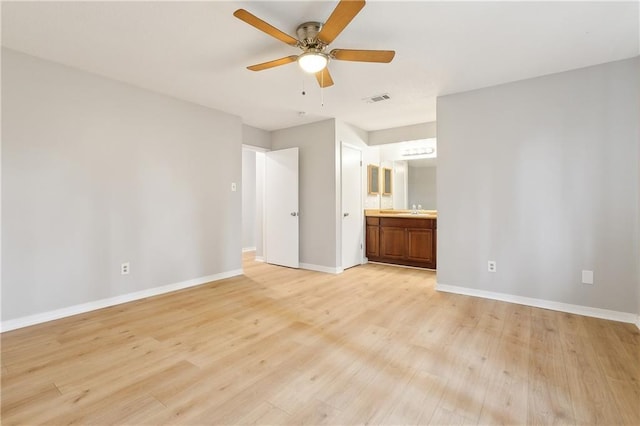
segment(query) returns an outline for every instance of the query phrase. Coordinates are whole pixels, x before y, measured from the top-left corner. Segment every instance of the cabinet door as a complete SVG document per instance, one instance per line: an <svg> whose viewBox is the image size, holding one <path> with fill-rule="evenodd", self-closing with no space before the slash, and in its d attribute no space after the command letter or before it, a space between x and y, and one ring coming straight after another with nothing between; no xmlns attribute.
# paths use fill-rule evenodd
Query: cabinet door
<svg viewBox="0 0 640 426"><path fill-rule="evenodd" d="M405 258L405 244L406 246L405 232L405 228L389 227L380 227L380 256L392 259L401 259Z"/></svg>
<svg viewBox="0 0 640 426"><path fill-rule="evenodd" d="M416 229L409 228L407 231L407 259L409 260L432 263L434 259L433 252L433 229Z"/></svg>
<svg viewBox="0 0 640 426"><path fill-rule="evenodd" d="M367 225L366 230L366 257L379 257L379 226Z"/></svg>

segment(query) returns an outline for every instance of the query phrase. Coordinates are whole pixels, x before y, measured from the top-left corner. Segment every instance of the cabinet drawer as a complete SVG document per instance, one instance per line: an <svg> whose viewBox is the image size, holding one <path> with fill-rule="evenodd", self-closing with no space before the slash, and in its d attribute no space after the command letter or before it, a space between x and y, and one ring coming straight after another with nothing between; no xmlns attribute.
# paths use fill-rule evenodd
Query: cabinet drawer
<svg viewBox="0 0 640 426"><path fill-rule="evenodd" d="M378 226L380 221L380 218L378 217L366 217L366 225L374 226Z"/></svg>
<svg viewBox="0 0 640 426"><path fill-rule="evenodd" d="M416 218L395 218L381 217L380 220L380 225L388 227L409 228L417 228L434 229L434 219Z"/></svg>

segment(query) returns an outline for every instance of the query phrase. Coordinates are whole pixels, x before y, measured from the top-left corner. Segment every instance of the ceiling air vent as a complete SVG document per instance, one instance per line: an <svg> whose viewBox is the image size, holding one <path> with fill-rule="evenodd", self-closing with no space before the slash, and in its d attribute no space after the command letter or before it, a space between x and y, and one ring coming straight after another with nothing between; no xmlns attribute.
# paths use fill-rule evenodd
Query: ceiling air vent
<svg viewBox="0 0 640 426"><path fill-rule="evenodd" d="M387 94L380 94L382 95L377 95L363 99L368 103L374 103L384 101L391 99L389 95Z"/></svg>

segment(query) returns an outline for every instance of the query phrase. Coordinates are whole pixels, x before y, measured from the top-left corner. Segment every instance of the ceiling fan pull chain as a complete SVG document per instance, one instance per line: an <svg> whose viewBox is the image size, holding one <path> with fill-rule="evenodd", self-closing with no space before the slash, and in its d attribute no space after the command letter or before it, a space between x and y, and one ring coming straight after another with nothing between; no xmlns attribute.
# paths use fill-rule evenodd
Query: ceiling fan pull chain
<svg viewBox="0 0 640 426"><path fill-rule="evenodd" d="M324 107L324 73L322 73L321 76L321 107Z"/></svg>

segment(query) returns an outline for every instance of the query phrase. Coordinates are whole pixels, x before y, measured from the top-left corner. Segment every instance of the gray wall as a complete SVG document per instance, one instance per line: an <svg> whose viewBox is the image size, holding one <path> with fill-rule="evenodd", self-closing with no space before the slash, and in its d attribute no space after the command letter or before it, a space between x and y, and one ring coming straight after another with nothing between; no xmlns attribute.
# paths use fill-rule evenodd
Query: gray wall
<svg viewBox="0 0 640 426"><path fill-rule="evenodd" d="M339 209L336 173L336 138L335 121L333 119L279 130L272 132L272 149L276 150L294 147L299 147L299 197L300 263L332 268L338 268L341 262L337 236L340 230L336 227Z"/></svg>
<svg viewBox="0 0 640 426"><path fill-rule="evenodd" d="M438 156L437 179L439 220L438 251L438 283L632 313L638 312L639 206L638 202L639 116L639 59L627 60L438 98ZM581 285L582 269L595 271L595 285ZM487 260L497 260L497 273L487 273Z"/></svg>
<svg viewBox="0 0 640 426"><path fill-rule="evenodd" d="M271 136L270 132L257 128L244 124L242 126L242 136L243 144L257 147L265 149L271 149Z"/></svg>
<svg viewBox="0 0 640 426"><path fill-rule="evenodd" d="M437 167L412 167L409 161L408 184L408 209L414 204L417 205L421 204L423 209L433 210L437 209L436 185L437 179L436 175Z"/></svg>
<svg viewBox="0 0 640 426"><path fill-rule="evenodd" d="M241 122L239 118L12 51L2 49L2 320L7 320L202 277L241 269L241 192L230 192L230 182L241 183ZM131 275L120 276L120 263L131 262Z"/></svg>
<svg viewBox="0 0 640 426"><path fill-rule="evenodd" d="M242 249L252 249L256 247L256 156L256 152L249 149L243 149L242 154Z"/></svg>

